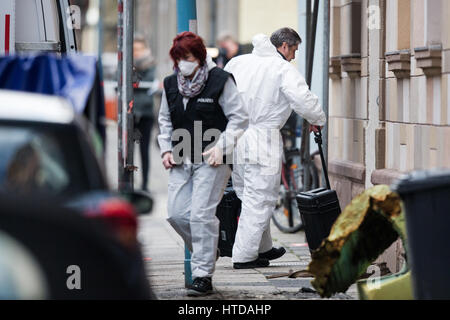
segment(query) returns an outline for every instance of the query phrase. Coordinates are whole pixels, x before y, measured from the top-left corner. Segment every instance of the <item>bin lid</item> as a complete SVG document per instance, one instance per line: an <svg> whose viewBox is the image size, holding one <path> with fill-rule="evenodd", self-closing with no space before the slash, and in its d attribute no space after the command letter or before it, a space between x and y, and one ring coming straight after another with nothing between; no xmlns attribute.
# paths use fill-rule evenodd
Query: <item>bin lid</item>
<svg viewBox="0 0 450 320"><path fill-rule="evenodd" d="M314 190L297 194L296 198L299 207L305 208L314 208L327 206L334 203L338 203L338 199L335 190L330 190L323 188L318 189Z"/></svg>
<svg viewBox="0 0 450 320"><path fill-rule="evenodd" d="M432 189L450 187L450 170L446 169L433 169L435 170L420 171L416 171L409 174L405 175L392 185L391 189L395 191L401 195L404 194L414 193L414 192Z"/></svg>

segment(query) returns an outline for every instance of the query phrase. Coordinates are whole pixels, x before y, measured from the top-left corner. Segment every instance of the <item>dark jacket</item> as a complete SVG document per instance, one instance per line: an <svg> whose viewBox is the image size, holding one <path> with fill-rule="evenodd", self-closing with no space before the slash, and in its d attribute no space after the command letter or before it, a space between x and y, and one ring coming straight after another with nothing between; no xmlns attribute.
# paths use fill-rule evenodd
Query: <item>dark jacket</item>
<svg viewBox="0 0 450 320"><path fill-rule="evenodd" d="M154 108L153 95L148 94L149 88L134 88L134 113L136 117L145 117L154 118ZM155 74L156 68L154 64L140 68L136 65L136 72L140 82L151 82L155 80Z"/></svg>

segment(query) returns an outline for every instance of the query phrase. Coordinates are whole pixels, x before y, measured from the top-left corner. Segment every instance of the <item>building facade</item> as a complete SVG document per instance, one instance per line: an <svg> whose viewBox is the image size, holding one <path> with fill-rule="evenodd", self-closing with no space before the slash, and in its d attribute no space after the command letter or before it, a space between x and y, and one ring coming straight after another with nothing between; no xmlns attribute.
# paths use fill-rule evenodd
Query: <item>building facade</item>
<svg viewBox="0 0 450 320"><path fill-rule="evenodd" d="M329 168L332 186L337 190L342 208L363 190L377 184L390 184L403 173L415 170L438 168L450 168L450 23L448 17L450 13L450 2L446 0L331 0L330 14L331 18L331 40L329 69L330 83L329 106L330 110L329 127ZM399 257L400 244L396 243L385 255ZM390 269L398 270L400 261L390 258Z"/></svg>

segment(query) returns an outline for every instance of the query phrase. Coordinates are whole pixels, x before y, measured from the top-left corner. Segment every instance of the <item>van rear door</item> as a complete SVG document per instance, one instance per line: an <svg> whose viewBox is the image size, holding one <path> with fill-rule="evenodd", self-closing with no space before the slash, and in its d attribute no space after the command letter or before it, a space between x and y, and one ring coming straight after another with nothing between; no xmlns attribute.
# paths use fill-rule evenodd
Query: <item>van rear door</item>
<svg viewBox="0 0 450 320"><path fill-rule="evenodd" d="M9 54L14 52L15 50L15 0L2 0L0 3L0 53L5 54Z"/></svg>
<svg viewBox="0 0 450 320"><path fill-rule="evenodd" d="M80 8L76 6L70 5L70 0L56 0L58 17L59 17L59 28L61 47L61 53L76 53L77 49L75 31L75 27L80 24L81 16ZM41 0L44 1L56 1L54 0Z"/></svg>
<svg viewBox="0 0 450 320"><path fill-rule="evenodd" d="M4 34L1 44L0 53L8 54L15 51L20 52L44 52L73 53L77 51L72 16L73 7L70 6L69 0L2 0L0 3L0 14L2 18L10 15L10 23L9 50L6 50L7 44L7 23L0 22L0 34Z"/></svg>

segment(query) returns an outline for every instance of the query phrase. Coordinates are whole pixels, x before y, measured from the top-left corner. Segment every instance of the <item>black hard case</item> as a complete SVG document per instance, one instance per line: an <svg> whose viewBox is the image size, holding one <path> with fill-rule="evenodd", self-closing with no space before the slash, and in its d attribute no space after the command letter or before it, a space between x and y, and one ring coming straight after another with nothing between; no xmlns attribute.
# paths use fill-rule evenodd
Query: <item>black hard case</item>
<svg viewBox="0 0 450 320"><path fill-rule="evenodd" d="M306 192L299 193L296 198L302 221L304 225L307 242L311 252L319 248L323 240L328 237L332 227L341 212L339 202L336 191L331 190L327 169L324 159L322 147L322 136L320 130L315 135L315 140L318 144L322 162L323 170L327 186L327 189L321 188Z"/></svg>
<svg viewBox="0 0 450 320"><path fill-rule="evenodd" d="M234 243L241 211L241 200L237 196L234 190L233 191L231 180L230 181L224 195L216 210L216 215L220 222L219 231L219 238L218 247L220 251L220 257L232 257L232 250Z"/></svg>
<svg viewBox="0 0 450 320"><path fill-rule="evenodd" d="M301 193L297 195L297 201L302 220L304 226L309 249L312 251L317 249L325 238L329 235L332 226L341 212L338 198L335 191L322 188L310 191Z"/></svg>

